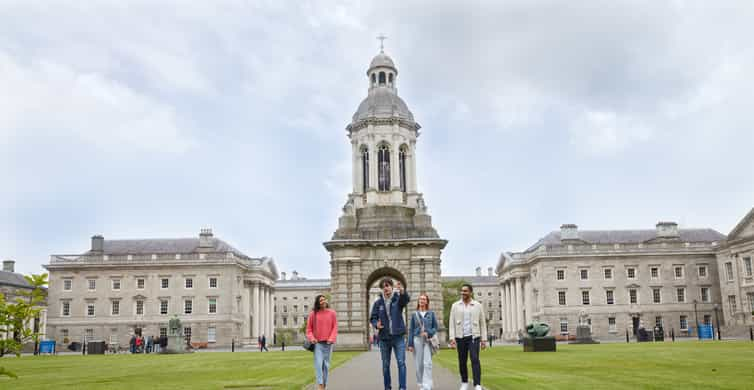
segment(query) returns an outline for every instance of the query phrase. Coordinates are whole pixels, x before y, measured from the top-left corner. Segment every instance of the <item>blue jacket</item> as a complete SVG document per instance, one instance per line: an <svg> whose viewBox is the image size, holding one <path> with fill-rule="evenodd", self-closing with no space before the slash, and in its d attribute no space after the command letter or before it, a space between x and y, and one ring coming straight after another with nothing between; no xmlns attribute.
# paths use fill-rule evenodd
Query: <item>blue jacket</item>
<svg viewBox="0 0 754 390"><path fill-rule="evenodd" d="M434 311L427 311L425 315L421 320L424 324L424 329L429 338L430 337L434 336L437 331L438 323ZM409 342L408 346L413 348L414 344L414 337L419 337L421 332L421 324L417 318L417 317L422 318L417 314L418 311L411 315L410 324Z"/></svg>
<svg viewBox="0 0 754 390"><path fill-rule="evenodd" d="M390 311L392 322L388 328L388 318L385 305L384 296L381 294L379 299L374 302L371 312L370 322L376 329L378 320L383 324L383 328L379 330L379 339L389 339L393 336L398 335L402 335L406 333L406 326L403 317L403 310L409 302L411 297L405 291L401 294L394 292L391 298ZM390 328L390 333L387 332Z"/></svg>

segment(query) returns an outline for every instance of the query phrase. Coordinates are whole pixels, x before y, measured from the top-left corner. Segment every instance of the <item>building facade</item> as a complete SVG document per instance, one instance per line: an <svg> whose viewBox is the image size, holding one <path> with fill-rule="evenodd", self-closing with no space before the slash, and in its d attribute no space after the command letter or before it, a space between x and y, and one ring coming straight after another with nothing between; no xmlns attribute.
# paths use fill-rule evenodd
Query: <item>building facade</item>
<svg viewBox="0 0 754 390"><path fill-rule="evenodd" d="M502 254L497 267L503 302L503 336L509 340L514 340L524 333L526 324L532 321L541 321L550 324L552 334L565 336L574 335L580 322L591 327L595 338L606 340L625 338L626 332L633 335L641 325L649 329L659 326L680 336L695 334L696 323L714 323L716 306L721 304L721 297L716 254L726 237L711 229L679 229L674 222L659 222L654 230L580 231L576 225L562 225L560 231L551 232L524 252Z"/></svg>
<svg viewBox="0 0 754 390"><path fill-rule="evenodd" d="M92 237L91 250L79 255L52 255L50 263L44 267L49 271L48 322L47 337L57 339L59 345L82 340L103 340L112 345L127 346L132 334L157 336L167 334L168 320L174 316L181 319L186 340L202 347L228 346L232 343L255 344L257 336L274 334L273 315L274 287L278 274L274 261L269 258L251 258L214 236L210 230L203 229L198 238L128 240L106 240L101 236Z"/></svg>
<svg viewBox="0 0 754 390"><path fill-rule="evenodd" d="M31 292L34 288L27 281L22 274L15 272L15 261L10 259L2 261L2 270L0 270L0 293L8 303L18 298L26 299L25 293ZM46 338L45 329L46 331L47 315L46 301L43 305L38 317L25 324L26 328L33 331L36 329L40 335L40 341ZM0 333L0 339L7 339L15 336L9 331L8 333ZM24 352L33 351L33 343L27 343L24 347Z"/></svg>
<svg viewBox="0 0 754 390"><path fill-rule="evenodd" d="M342 349L366 349L369 337L370 290L382 277L390 277L402 283L409 294L414 295L422 291L427 293L432 301L438 302L442 300L440 280L441 253L447 243L434 229L422 194L418 192L416 172L417 139L421 127L397 92L398 71L392 59L382 51L372 59L366 73L368 84L367 96L360 104L346 129L352 149L352 189L342 210L337 230L324 245L330 256L332 305L339 314L339 343ZM440 306L438 314L443 314Z"/></svg>
<svg viewBox="0 0 754 390"><path fill-rule="evenodd" d="M281 278L275 284L274 312L275 316L274 324L276 337L275 342L279 345L284 340L287 344L303 342L304 337L303 328L307 317L314 305L314 298L320 294L330 295L330 279L307 279L300 276L294 270L289 280L284 272L281 272Z"/></svg>
<svg viewBox="0 0 754 390"><path fill-rule="evenodd" d="M735 334L746 333L754 323L754 268L754 211L754 207L736 226L730 233L717 255L717 264L719 271L719 281L722 297L722 308L726 323L729 327L728 331Z"/></svg>

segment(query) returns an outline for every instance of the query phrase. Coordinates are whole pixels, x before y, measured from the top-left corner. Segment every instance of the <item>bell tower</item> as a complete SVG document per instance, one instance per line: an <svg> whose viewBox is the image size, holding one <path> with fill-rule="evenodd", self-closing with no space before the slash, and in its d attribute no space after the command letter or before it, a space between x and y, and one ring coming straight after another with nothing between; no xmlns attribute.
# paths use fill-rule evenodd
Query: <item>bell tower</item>
<svg viewBox="0 0 754 390"><path fill-rule="evenodd" d="M368 320L372 299L368 293L379 278L388 276L401 281L411 295L410 314L415 306L415 300L420 293L427 293L437 314L442 316L442 299L440 279L441 252L448 242L440 238L433 226L422 195L418 191L416 175L416 148L420 127L406 104L398 95L397 85L398 71L393 60L382 49L372 60L366 72L368 84L367 95L361 102L346 129L352 150L352 189L342 210L338 227L330 241L323 243L331 257L331 281L332 301L339 318L339 343L341 348L365 349L370 332Z"/></svg>

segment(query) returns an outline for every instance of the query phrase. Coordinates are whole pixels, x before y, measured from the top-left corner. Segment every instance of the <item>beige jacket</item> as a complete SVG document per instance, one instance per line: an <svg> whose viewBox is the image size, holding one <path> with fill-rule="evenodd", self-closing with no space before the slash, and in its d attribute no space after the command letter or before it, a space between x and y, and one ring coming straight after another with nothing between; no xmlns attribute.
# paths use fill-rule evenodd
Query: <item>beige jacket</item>
<svg viewBox="0 0 754 390"><path fill-rule="evenodd" d="M476 338L481 336L481 340L486 342L487 338L487 329L486 316L483 304L477 301L472 299L470 303L471 313L472 336ZM453 304L450 311L449 324L449 339L462 338L463 336L463 316L464 305L463 301L461 300Z"/></svg>

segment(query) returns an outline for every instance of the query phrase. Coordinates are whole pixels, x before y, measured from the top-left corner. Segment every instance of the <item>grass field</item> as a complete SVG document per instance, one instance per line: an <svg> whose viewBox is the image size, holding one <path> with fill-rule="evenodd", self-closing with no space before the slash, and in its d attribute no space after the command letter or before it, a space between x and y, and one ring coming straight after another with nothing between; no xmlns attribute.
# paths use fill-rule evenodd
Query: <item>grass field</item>
<svg viewBox="0 0 754 390"><path fill-rule="evenodd" d="M17 389L30 390L34 389L73 388L77 390L96 389L284 389L300 390L304 385L314 382L312 354L305 351L254 353L197 353L182 355L127 355L101 355L81 356L77 355L0 358L0 365L16 373L20 379L0 378L0 389ZM332 359L333 366L338 366L352 357L355 353L335 352Z"/></svg>
<svg viewBox="0 0 754 390"><path fill-rule="evenodd" d="M482 375L482 384L489 389L529 389L534 388L557 389L704 389L754 389L754 342L679 342L673 343L612 344L586 345L557 345L558 352L523 353L521 347L498 347L481 352ZM443 351L436 357L436 361L453 372L457 372L457 359L455 351Z"/></svg>

